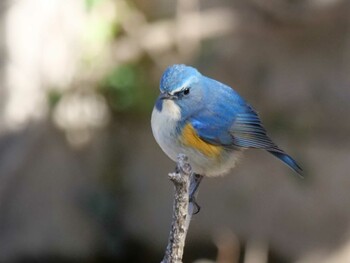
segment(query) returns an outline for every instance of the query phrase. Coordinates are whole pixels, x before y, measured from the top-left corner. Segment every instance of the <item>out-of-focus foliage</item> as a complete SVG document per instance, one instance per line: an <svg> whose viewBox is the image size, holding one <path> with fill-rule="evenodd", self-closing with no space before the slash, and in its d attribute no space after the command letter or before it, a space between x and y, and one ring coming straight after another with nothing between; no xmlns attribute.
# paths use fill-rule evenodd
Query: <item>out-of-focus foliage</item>
<svg viewBox="0 0 350 263"><path fill-rule="evenodd" d="M50 107L50 108L54 108L60 100L62 96L61 92L55 89L50 89L52 90L48 91L47 98L48 96L48 103Z"/></svg>
<svg viewBox="0 0 350 263"><path fill-rule="evenodd" d="M103 1L106 1L104 0L85 0L85 4L87 8L89 11L93 8L98 4Z"/></svg>
<svg viewBox="0 0 350 263"><path fill-rule="evenodd" d="M153 105L153 99L155 96L155 92L150 87L149 73L143 67L136 65L129 64L127 65L122 65L113 69L102 81L101 86L101 91L107 99L109 105L113 112L117 113L124 112L140 112L144 113L149 112L149 110Z"/></svg>
<svg viewBox="0 0 350 263"><path fill-rule="evenodd" d="M144 61L144 56L140 56L136 61L130 62L122 62L105 59L113 54L113 50L118 43L120 37L123 37L122 30L122 22L127 19L127 14L132 13L136 7L127 1L97 0L85 0L85 5L88 11L88 22L85 31L84 43L85 43L84 51L81 58L82 66L81 71L83 78L91 79L91 84L83 89L89 88L93 92L99 93L105 97L108 107L113 114L141 113L142 114L149 112L153 105L153 102L157 92L155 87L159 84L152 77L152 64L148 63ZM55 107L61 98L65 96L65 92L61 93L56 90L50 90L48 93L48 99L50 107ZM78 75L78 83L81 76Z"/></svg>
<svg viewBox="0 0 350 263"><path fill-rule="evenodd" d="M84 36L84 41L86 46L83 58L82 57L83 61L89 65L98 63L103 63L106 53L111 48L111 44L115 41L116 37L121 30L121 26L120 15L118 12L118 1L106 0L85 0L87 10L88 20Z"/></svg>
<svg viewBox="0 0 350 263"><path fill-rule="evenodd" d="M106 125L106 120L113 122L113 118L121 114L130 116L136 114L140 116L150 112L156 96L158 81L153 78L154 64L147 58L147 54L141 52L132 60L121 60L113 54L118 50L119 42L127 36L126 30L134 31L137 25L130 25L130 16L139 16L140 12L136 7L128 1L98 0L85 1L86 12L85 17L86 22L81 37L82 46L77 62L77 70L69 88L61 89L47 89L47 100L56 125L65 131L68 141L76 145L84 145L91 140L95 130ZM93 112L102 112L97 116L105 116L102 121L92 120ZM131 38L131 46L138 42ZM87 103L87 101L94 101L97 103ZM79 101L80 96L86 98Z"/></svg>

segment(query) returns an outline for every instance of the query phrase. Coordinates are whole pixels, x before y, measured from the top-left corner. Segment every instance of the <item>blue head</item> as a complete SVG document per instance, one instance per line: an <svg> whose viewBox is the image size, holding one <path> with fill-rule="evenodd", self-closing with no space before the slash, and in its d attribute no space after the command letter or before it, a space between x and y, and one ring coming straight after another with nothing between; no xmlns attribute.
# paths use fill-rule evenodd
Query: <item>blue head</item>
<svg viewBox="0 0 350 263"><path fill-rule="evenodd" d="M157 102L157 106L158 110L162 110L163 100L171 100L180 108L181 116L184 117L188 116L191 112L195 111L202 106L203 94L203 90L201 86L201 80L202 76L195 68L184 65L174 65L167 68L163 74L160 83L160 95Z"/></svg>

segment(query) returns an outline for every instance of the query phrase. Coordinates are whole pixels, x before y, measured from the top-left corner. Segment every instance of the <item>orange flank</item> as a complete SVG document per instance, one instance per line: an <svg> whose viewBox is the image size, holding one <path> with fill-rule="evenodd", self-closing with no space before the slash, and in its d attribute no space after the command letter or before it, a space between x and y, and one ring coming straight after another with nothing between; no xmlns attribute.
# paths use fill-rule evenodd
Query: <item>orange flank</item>
<svg viewBox="0 0 350 263"><path fill-rule="evenodd" d="M218 146L212 145L202 140L198 135L191 124L189 123L190 124L186 124L183 130L181 138L183 144L199 151L203 154L209 157L216 158L220 156L221 150L222 150L220 146Z"/></svg>

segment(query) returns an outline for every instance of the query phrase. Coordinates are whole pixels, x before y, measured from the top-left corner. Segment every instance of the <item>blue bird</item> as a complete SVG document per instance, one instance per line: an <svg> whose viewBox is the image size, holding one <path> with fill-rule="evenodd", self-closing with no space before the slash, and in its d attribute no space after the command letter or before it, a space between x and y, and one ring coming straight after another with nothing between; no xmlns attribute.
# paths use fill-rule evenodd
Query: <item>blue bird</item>
<svg viewBox="0 0 350 263"><path fill-rule="evenodd" d="M173 65L166 69L160 81L160 94L156 102L152 113L151 124L154 137L161 148L172 160L176 161L179 152L187 155L193 171L196 175L212 177L224 174L234 167L243 150L250 148L264 149L285 163L298 174L302 176L302 170L295 160L276 145L268 136L256 111L232 88L213 79L206 77L192 67L184 65Z"/></svg>

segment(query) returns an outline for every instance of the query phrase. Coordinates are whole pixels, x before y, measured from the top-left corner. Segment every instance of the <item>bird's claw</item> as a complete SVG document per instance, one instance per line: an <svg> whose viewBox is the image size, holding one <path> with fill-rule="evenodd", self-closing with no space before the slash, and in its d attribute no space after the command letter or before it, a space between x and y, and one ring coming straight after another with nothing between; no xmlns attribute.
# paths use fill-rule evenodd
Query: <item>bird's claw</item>
<svg viewBox="0 0 350 263"><path fill-rule="evenodd" d="M191 196L189 200L190 204L191 202L192 204L193 205L195 209L192 213L192 215L195 215L199 213L201 209L201 208L197 202L196 203L196 198L193 196Z"/></svg>

